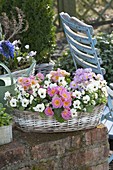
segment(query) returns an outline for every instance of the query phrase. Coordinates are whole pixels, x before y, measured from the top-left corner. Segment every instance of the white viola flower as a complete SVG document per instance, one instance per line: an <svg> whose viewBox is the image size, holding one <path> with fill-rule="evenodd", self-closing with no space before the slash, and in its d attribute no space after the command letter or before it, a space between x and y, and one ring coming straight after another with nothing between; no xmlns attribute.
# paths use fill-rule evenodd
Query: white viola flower
<svg viewBox="0 0 113 170"><path fill-rule="evenodd" d="M39 88L38 93L40 97L41 98L45 98L46 96L46 89L42 88Z"/></svg>
<svg viewBox="0 0 113 170"><path fill-rule="evenodd" d="M95 100L93 100L91 101L92 105L94 105L95 107L96 103Z"/></svg>
<svg viewBox="0 0 113 170"><path fill-rule="evenodd" d="M91 81L93 82L87 85L87 90L91 92L97 91L99 87L99 82L97 81Z"/></svg>
<svg viewBox="0 0 113 170"><path fill-rule="evenodd" d="M100 87L103 87L107 85L107 84L106 80L102 80L104 81L100 81Z"/></svg>
<svg viewBox="0 0 113 170"><path fill-rule="evenodd" d="M35 97L37 97L37 93L38 95L37 90L33 89L32 95Z"/></svg>
<svg viewBox="0 0 113 170"><path fill-rule="evenodd" d="M81 92L76 90L72 93L72 96L78 98L79 100L81 96Z"/></svg>
<svg viewBox="0 0 113 170"><path fill-rule="evenodd" d="M19 50L19 47L17 46L16 45L15 50Z"/></svg>
<svg viewBox="0 0 113 170"><path fill-rule="evenodd" d="M59 76L58 81L59 84L63 82L64 80L65 82L65 77L60 77Z"/></svg>
<svg viewBox="0 0 113 170"><path fill-rule="evenodd" d="M85 91L83 89L81 92L82 95L85 95Z"/></svg>
<svg viewBox="0 0 113 170"><path fill-rule="evenodd" d="M23 98L21 93L19 93L17 97L17 99L22 100Z"/></svg>
<svg viewBox="0 0 113 170"><path fill-rule="evenodd" d="M55 83L51 83L49 86L50 88L57 87L57 84Z"/></svg>
<svg viewBox="0 0 113 170"><path fill-rule="evenodd" d="M34 108L33 106L34 111L41 112L43 112L45 108L44 104L43 103L41 104L37 104Z"/></svg>
<svg viewBox="0 0 113 170"><path fill-rule="evenodd" d="M95 99L99 98L98 97L98 94L97 93L93 94L95 95Z"/></svg>
<svg viewBox="0 0 113 170"><path fill-rule="evenodd" d="M71 117L73 118L77 117L77 113L76 109L73 108L69 111L71 111Z"/></svg>
<svg viewBox="0 0 113 170"><path fill-rule="evenodd" d="M46 77L49 79L51 79L52 75L51 74L47 74Z"/></svg>
<svg viewBox="0 0 113 170"><path fill-rule="evenodd" d="M28 49L29 49L29 45L25 45L25 48Z"/></svg>
<svg viewBox="0 0 113 170"><path fill-rule="evenodd" d="M21 44L20 40L15 40L15 42L14 40L12 44L14 45L14 46L18 44Z"/></svg>
<svg viewBox="0 0 113 170"><path fill-rule="evenodd" d="M48 88L50 84L50 81L45 80L44 83L44 88Z"/></svg>
<svg viewBox="0 0 113 170"><path fill-rule="evenodd" d="M29 97L30 94L29 93L25 93L25 97Z"/></svg>
<svg viewBox="0 0 113 170"><path fill-rule="evenodd" d="M76 108L81 109L80 104L81 102L78 100L77 100L73 102L73 105L75 109L78 109Z"/></svg>
<svg viewBox="0 0 113 170"><path fill-rule="evenodd" d="M17 99L13 98L10 100L10 106L12 107L16 107L17 105Z"/></svg>
<svg viewBox="0 0 113 170"><path fill-rule="evenodd" d="M19 88L19 90L22 95L26 94L26 92L22 86L18 86Z"/></svg>
<svg viewBox="0 0 113 170"><path fill-rule="evenodd" d="M29 101L30 103L31 105L34 98L34 96L32 94L30 97L30 101Z"/></svg>
<svg viewBox="0 0 113 170"><path fill-rule="evenodd" d="M83 108L83 110L85 113L87 109L85 108Z"/></svg>
<svg viewBox="0 0 113 170"><path fill-rule="evenodd" d="M25 98L24 97L21 101L22 103L22 107L27 107L29 103L29 100Z"/></svg>
<svg viewBox="0 0 113 170"><path fill-rule="evenodd" d="M106 97L108 97L107 88L106 87L102 87L101 89L103 93L104 93Z"/></svg>
<svg viewBox="0 0 113 170"><path fill-rule="evenodd" d="M34 89L36 90L39 89L40 86L39 83L35 83L37 84L31 86L33 90Z"/></svg>
<svg viewBox="0 0 113 170"><path fill-rule="evenodd" d="M36 51L32 51L29 53L29 57L30 55L31 57L35 55L36 55L37 52Z"/></svg>
<svg viewBox="0 0 113 170"><path fill-rule="evenodd" d="M8 91L6 92L5 93L4 100L7 100L8 97L10 97L10 92Z"/></svg>
<svg viewBox="0 0 113 170"><path fill-rule="evenodd" d="M26 59L29 59L31 57L28 55L27 54Z"/></svg>
<svg viewBox="0 0 113 170"><path fill-rule="evenodd" d="M90 99L89 95L85 95L87 96L83 96L83 102L87 104L90 100Z"/></svg>
<svg viewBox="0 0 113 170"><path fill-rule="evenodd" d="M17 57L17 61L20 62L21 61L23 57Z"/></svg>

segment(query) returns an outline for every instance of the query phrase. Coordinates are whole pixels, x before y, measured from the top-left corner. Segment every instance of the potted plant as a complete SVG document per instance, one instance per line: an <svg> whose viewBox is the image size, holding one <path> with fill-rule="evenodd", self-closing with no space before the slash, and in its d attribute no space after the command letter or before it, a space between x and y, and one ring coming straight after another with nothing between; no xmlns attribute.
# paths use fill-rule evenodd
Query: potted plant
<svg viewBox="0 0 113 170"><path fill-rule="evenodd" d="M94 127L98 124L101 116L101 111L104 107L107 101L107 97L106 82L100 74L96 74L89 68L85 69L78 69L75 73L73 78L71 78L69 73L64 70L58 69L56 71L52 71L44 77L44 75L39 72L36 76L24 77L19 77L18 82L16 88L16 95L13 95L8 92L5 93L5 99L10 107L14 108L15 112L14 113L15 120L18 125L25 130L34 131L48 132L53 131L68 131L79 130L85 128L85 129L89 128Z"/></svg>
<svg viewBox="0 0 113 170"><path fill-rule="evenodd" d="M4 108L2 103L0 103L0 145L6 144L11 142L12 140L12 116L11 116L7 113L5 112L6 108Z"/></svg>

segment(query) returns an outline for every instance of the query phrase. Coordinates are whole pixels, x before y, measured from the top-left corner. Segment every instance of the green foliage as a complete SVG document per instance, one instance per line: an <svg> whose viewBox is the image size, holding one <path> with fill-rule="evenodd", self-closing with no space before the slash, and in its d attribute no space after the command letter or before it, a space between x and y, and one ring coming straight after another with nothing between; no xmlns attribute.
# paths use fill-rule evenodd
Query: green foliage
<svg viewBox="0 0 113 170"><path fill-rule="evenodd" d="M53 62L55 62L55 69L60 68L65 70L72 74L74 72L75 72L76 69L75 68L73 60L71 54L69 50L68 50L64 52L63 55Z"/></svg>
<svg viewBox="0 0 113 170"><path fill-rule="evenodd" d="M4 108L2 103L0 103L0 128L2 126L6 126L10 125L10 124L12 121L12 117L4 111L7 109Z"/></svg>
<svg viewBox="0 0 113 170"><path fill-rule="evenodd" d="M11 1L6 0L2 0L1 3L0 9L0 13L2 13L4 10L8 16L12 15L8 12L12 10L14 14L14 7L16 7L16 6L21 9L24 13L29 24L29 29L25 32L18 36L23 43L23 46L27 44L25 43L29 44L32 50L37 51L37 54L35 58L37 60L37 64L38 63L48 62L50 59L50 54L53 51L55 42L55 28L53 25L53 15L52 0L28 0L24 1L20 0L9 0Z"/></svg>
<svg viewBox="0 0 113 170"><path fill-rule="evenodd" d="M102 66L105 68L106 72L105 76L104 76L107 82L109 83L113 82L113 33L109 34L104 33L100 33L99 35L98 33L97 40L97 47L100 51L100 55L102 59L103 63Z"/></svg>

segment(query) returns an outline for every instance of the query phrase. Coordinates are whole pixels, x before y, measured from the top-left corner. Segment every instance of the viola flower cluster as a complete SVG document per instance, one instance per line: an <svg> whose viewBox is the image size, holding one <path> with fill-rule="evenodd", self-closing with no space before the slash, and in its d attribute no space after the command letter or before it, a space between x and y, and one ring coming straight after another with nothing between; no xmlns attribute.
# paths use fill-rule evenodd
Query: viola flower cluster
<svg viewBox="0 0 113 170"><path fill-rule="evenodd" d="M36 114L40 114L40 116L45 117L54 117L57 121L62 122L63 122L72 118L77 117L77 114L78 116L80 112L92 112L95 106L107 102L107 95L106 82L100 74L96 74L90 69L78 69L75 73L73 78L71 80L70 75L70 74L64 70L62 70L58 68L57 71L52 71L44 77L44 75L40 73L34 76L26 77L19 77L18 80L15 91L15 96L13 96L8 92L5 93L5 95L4 99L7 100L7 103L10 107L15 108L21 110L26 110L33 111L35 115Z"/></svg>
<svg viewBox="0 0 113 170"><path fill-rule="evenodd" d="M31 66L31 64L34 59L33 57L36 55L36 51L29 51L29 45L25 45L25 49L22 50L21 48L21 44L20 40L16 40L11 43L9 40L4 40L0 41L0 55L1 53L0 60L6 64L12 72L13 69L13 71L19 68L20 69L28 67L30 64Z"/></svg>

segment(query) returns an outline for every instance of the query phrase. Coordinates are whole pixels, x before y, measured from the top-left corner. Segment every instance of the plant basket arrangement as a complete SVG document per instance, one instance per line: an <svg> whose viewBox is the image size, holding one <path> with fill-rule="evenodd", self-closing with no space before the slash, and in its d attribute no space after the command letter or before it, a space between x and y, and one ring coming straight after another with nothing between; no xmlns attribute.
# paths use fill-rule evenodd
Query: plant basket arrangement
<svg viewBox="0 0 113 170"><path fill-rule="evenodd" d="M5 112L5 109L1 103L0 104L0 145L6 144L11 142L12 140L12 117L8 114Z"/></svg>
<svg viewBox="0 0 113 170"><path fill-rule="evenodd" d="M107 95L106 82L100 74L96 74L89 68L76 70L72 79L69 73L64 70L58 68L56 71L52 71L45 76L41 73L36 74L35 76L25 77L19 77L15 91L16 96L6 91L4 99L7 101L7 105L13 109L13 114L15 122L17 127L26 132L39 132L44 133L61 132L65 132L74 131L96 127L100 122L101 115L105 105L107 101Z"/></svg>

